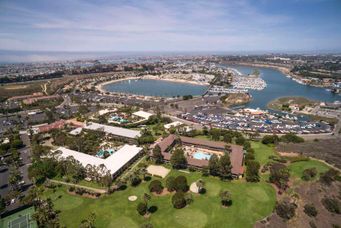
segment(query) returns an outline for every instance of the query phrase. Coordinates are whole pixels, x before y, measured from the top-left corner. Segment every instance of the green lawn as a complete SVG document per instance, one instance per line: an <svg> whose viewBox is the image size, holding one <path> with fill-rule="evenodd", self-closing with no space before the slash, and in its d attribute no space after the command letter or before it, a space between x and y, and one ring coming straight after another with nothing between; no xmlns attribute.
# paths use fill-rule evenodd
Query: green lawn
<svg viewBox="0 0 341 228"><path fill-rule="evenodd" d="M266 164L269 161L271 161L271 159L269 159L269 156L274 155L276 155L276 153L273 145L265 145L260 142L257 142L251 141L251 145L252 147L255 151L255 160L259 162L262 165Z"/></svg>
<svg viewBox="0 0 341 228"><path fill-rule="evenodd" d="M242 181L222 182L218 178L210 177L204 177L203 179L206 183L207 192L203 195L194 195L194 202L185 208L181 209L173 209L171 202L171 195L161 196L152 196L149 206L157 206L157 211L147 219L139 215L136 210L136 206L141 200L142 195L147 192L148 182L134 188L129 186L126 190L113 193L114 194L97 199L91 199L74 196L67 194L65 187L60 187L54 192L46 189L45 196L52 198L55 205L55 208L61 210L60 218L61 224L67 227L78 227L82 219L86 218L92 212L96 212L96 227L126 227L130 228L139 227L140 224L148 222L152 223L156 227L222 227L222 223L226 227L252 227L256 221L265 217L271 213L275 204L275 191L270 185L264 182L258 183L246 183ZM220 204L219 192L224 189L229 190L232 194L233 203L231 207L227 208L222 208ZM197 172L188 174L173 170L170 174L176 176L180 174L186 176L190 183L201 178L201 174ZM128 196L133 195L139 196L137 202L128 202Z"/></svg>
<svg viewBox="0 0 341 228"><path fill-rule="evenodd" d="M304 170L310 168L316 168L319 174L320 173L327 171L330 167L325 164L322 162L315 160L308 160L310 161L305 161L295 162L288 165L288 167L290 171L291 176L295 178L301 179Z"/></svg>

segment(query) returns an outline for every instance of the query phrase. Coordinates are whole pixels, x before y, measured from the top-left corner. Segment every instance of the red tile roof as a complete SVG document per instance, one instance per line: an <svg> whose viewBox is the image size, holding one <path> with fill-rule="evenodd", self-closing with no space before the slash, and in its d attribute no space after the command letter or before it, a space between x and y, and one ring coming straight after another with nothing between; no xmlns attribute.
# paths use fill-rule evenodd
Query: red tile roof
<svg viewBox="0 0 341 228"><path fill-rule="evenodd" d="M38 129L38 130L40 133L45 132L47 132L53 129L59 129L63 127L64 127L65 123L66 123L65 120L61 120L57 121L48 125L40 126Z"/></svg>
<svg viewBox="0 0 341 228"><path fill-rule="evenodd" d="M172 145L174 142L176 138L176 136L172 134L171 134L165 138L160 142L157 144L160 148L162 153L166 151L168 147Z"/></svg>
<svg viewBox="0 0 341 228"><path fill-rule="evenodd" d="M187 137L180 137L182 143L188 144L192 144L200 147L201 146L209 147L213 149L225 150L225 145L230 145L231 148L230 157L232 167L231 172L235 175L240 175L244 173L243 162L244 156L243 151L243 147L238 145L231 144L227 144L223 142L217 142L206 140ZM171 154L166 152L167 148L173 144L176 137L175 135L170 135L157 144L160 148L165 160L170 160ZM188 164L193 166L200 167L208 166L208 160L201 160L187 157Z"/></svg>

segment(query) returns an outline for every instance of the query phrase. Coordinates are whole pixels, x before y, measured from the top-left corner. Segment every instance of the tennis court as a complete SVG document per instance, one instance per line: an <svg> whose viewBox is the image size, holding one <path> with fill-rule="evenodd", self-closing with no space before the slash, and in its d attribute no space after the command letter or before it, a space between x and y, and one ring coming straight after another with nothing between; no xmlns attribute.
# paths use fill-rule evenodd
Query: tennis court
<svg viewBox="0 0 341 228"><path fill-rule="evenodd" d="M10 215L0 220L0 227L3 228L37 228L37 225L35 221L33 221L31 217L34 212L34 208L32 207L25 209L16 213Z"/></svg>

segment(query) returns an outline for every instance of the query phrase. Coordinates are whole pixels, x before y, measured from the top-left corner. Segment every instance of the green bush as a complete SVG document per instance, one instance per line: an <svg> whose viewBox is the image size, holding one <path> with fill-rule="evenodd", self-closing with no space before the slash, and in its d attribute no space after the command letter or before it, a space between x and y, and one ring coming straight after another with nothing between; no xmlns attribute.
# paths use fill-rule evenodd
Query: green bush
<svg viewBox="0 0 341 228"><path fill-rule="evenodd" d="M305 169L303 172L302 179L306 181L308 181L315 177L317 174L317 169L315 168L307 168L309 169Z"/></svg>

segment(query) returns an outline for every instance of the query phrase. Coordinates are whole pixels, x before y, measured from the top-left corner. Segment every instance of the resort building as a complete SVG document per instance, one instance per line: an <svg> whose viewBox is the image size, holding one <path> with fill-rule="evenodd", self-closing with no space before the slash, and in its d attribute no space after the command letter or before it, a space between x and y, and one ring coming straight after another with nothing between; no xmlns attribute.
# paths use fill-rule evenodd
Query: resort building
<svg viewBox="0 0 341 228"><path fill-rule="evenodd" d="M165 130L166 129L170 129L172 127L177 127L185 124L183 124L183 123L179 121L174 121L176 122L172 122L164 125Z"/></svg>
<svg viewBox="0 0 341 228"><path fill-rule="evenodd" d="M105 132L105 133L114 137L119 138L131 140L134 140L141 136L141 135L140 131L117 127L91 122L87 124L86 125L84 128L89 130L100 131Z"/></svg>
<svg viewBox="0 0 341 228"><path fill-rule="evenodd" d="M35 130L39 133L43 133L48 132L54 129L60 129L64 127L66 123L66 121L64 120L59 120L55 122L50 124L44 125L39 126L38 129L33 129L35 132Z"/></svg>
<svg viewBox="0 0 341 228"><path fill-rule="evenodd" d="M99 167L105 165L105 171L110 171L114 179L120 174L133 162L137 159L143 150L144 149L135 145L125 145L121 148L105 159L94 156L80 152L68 149L64 147L60 147L54 151L60 152L60 158L66 158L71 156L76 160L80 162L83 167L92 166ZM105 172L103 172L102 175L105 175Z"/></svg>
<svg viewBox="0 0 341 228"><path fill-rule="evenodd" d="M132 115L148 120L146 119L150 119L148 118L153 115L153 114L143 111L139 111L132 113Z"/></svg>
<svg viewBox="0 0 341 228"><path fill-rule="evenodd" d="M215 142L207 140L187 137L178 137L172 134L155 145L159 146L162 154L165 161L169 161L171 157L171 151L174 146L178 143L183 147L187 161L188 165L199 168L203 167L208 166L209 160L213 153L221 157L224 153L229 152L232 167L231 171L233 177L237 178L243 175L244 171L243 164L244 160L244 156L243 147L238 145L231 144L227 144L223 142Z"/></svg>

